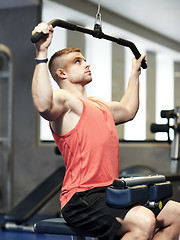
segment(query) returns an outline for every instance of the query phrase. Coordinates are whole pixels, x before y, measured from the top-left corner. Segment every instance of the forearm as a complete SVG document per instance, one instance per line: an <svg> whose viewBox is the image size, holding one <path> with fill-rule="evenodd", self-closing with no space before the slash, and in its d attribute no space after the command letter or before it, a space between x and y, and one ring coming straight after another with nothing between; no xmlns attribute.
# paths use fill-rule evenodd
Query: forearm
<svg viewBox="0 0 180 240"><path fill-rule="evenodd" d="M51 84L48 70L47 63L38 63L35 68L32 83L32 95L34 104L37 110L41 113L46 113L50 111L52 107L53 99L53 93ZM42 32L47 35L46 36L46 37L40 40L35 44L36 54L36 59L42 60L47 58L47 52L52 40L53 34L53 27L44 23L41 23L36 26L32 32L32 36L33 35L38 32Z"/></svg>
<svg viewBox="0 0 180 240"><path fill-rule="evenodd" d="M32 83L32 95L34 104L36 108L39 112L45 112L50 110L52 106L53 92L51 84L48 70L47 63L40 63L36 65L34 72ZM39 59L43 59L47 58L47 51L43 51L45 52L37 52L36 54L36 58Z"/></svg>
<svg viewBox="0 0 180 240"><path fill-rule="evenodd" d="M145 57L145 55L141 55L141 56L137 61L135 58L133 59L132 70L129 80L127 89L119 102L111 102L107 103L108 107L109 107L114 119L115 124L119 124L124 123L133 119L135 116L138 110L139 106L139 76L141 72L141 63L142 61Z"/></svg>
<svg viewBox="0 0 180 240"><path fill-rule="evenodd" d="M130 119L134 118L138 110L139 106L139 76L137 74L131 73L131 74L128 85L127 89L124 94L120 102L121 104L125 106L128 111L130 115Z"/></svg>
<svg viewBox="0 0 180 240"><path fill-rule="evenodd" d="M133 119L135 116L139 108L139 77L141 73L141 63L144 58L145 60L145 55L141 55L141 57L137 60L134 58L133 57L132 64L132 69L131 74L129 80L127 89L123 97L120 102L126 108L128 113L130 114L128 118Z"/></svg>

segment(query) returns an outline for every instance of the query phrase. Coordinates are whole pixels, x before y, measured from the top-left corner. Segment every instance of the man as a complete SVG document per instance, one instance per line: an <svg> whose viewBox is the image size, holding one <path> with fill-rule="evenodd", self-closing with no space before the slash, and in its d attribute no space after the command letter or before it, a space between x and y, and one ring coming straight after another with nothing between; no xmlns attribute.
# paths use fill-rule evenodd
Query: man
<svg viewBox="0 0 180 240"><path fill-rule="evenodd" d="M53 136L64 158L66 170L61 197L61 205L62 213L66 221L71 225L82 230L95 235L100 239L104 240L117 239L130 240L134 239L143 240L147 240L151 239L156 240L177 240L180 232L180 204L170 200L159 214L153 212L143 206L137 206L127 209L117 209L107 206L105 199L105 190L107 186L111 185L114 179L118 178L119 172L119 145L115 125L123 123L133 119L139 107L139 76L141 72L141 63L145 56L144 54L137 60L134 58L132 62L132 70L129 81L127 90L119 102L105 102L102 100L94 97L88 98L84 86L92 81L90 66L77 48L70 48L59 51L53 55L49 63L49 69L54 79L61 88L53 92L49 76L47 64L47 51L53 36L53 27L41 22L31 33L42 32L47 35L35 45L36 49L36 60L37 64L35 68L32 84L32 94L35 107L42 117L49 121ZM157 227L160 230L154 234Z"/></svg>

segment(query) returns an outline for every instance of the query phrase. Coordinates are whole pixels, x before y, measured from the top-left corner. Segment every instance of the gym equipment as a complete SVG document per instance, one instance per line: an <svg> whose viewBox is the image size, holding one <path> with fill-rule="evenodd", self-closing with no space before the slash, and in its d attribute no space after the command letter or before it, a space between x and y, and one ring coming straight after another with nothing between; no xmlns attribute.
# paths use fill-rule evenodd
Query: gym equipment
<svg viewBox="0 0 180 240"><path fill-rule="evenodd" d="M26 225L26 222L40 210L57 192L59 192L62 186L63 181L65 173L65 167L60 167L46 179L38 186L23 200L18 204L8 213L4 216L4 222L2 228L5 230L26 231L33 231L32 226L30 226Z"/></svg>
<svg viewBox="0 0 180 240"><path fill-rule="evenodd" d="M113 185L107 188L106 191L106 200L108 204L114 207L121 208L125 208L131 206L135 204L143 204L150 208L152 207L159 206L158 200L159 201L163 200L170 197L171 197L173 192L172 185L169 181L166 181L166 177L163 175L153 175L155 176L134 177L126 178L122 178L114 180Z"/></svg>
<svg viewBox="0 0 180 240"><path fill-rule="evenodd" d="M106 200L107 204L113 207L118 208L124 208L128 207L132 205L139 204L143 204L147 203L148 199L148 189L146 185L139 185L141 186L136 186L120 188L112 186L108 187L106 191Z"/></svg>
<svg viewBox="0 0 180 240"><path fill-rule="evenodd" d="M14 231L23 231L45 233L54 234L69 235L73 237L73 239L85 239L86 234L77 230L77 229L69 227L63 218L55 218L42 220L38 222L34 225L34 230L32 225L27 225L26 223L52 196L60 190L64 176L65 172L65 167L60 167L45 180L31 193L8 213L4 218L5 221L2 226L3 230ZM116 192L116 198L114 201L118 202L117 195L122 193L122 189L125 192L124 203L127 202L131 205L135 203L134 200L138 203L144 204L151 208L161 208L161 200L171 196L172 194L172 187L171 183L166 181L166 177L162 175L156 175L152 176L124 178L115 180L113 184L115 186L111 186L111 190L114 190L113 187L120 192ZM108 197L112 199L114 196L109 195ZM87 237L93 237L92 235Z"/></svg>
<svg viewBox="0 0 180 240"><path fill-rule="evenodd" d="M107 203L114 207L128 207L137 203L146 205L150 208L162 208L162 201L172 196L172 184L169 182L167 182L165 176L161 175L155 175L157 176L136 177L130 178L126 178L118 179L114 181L112 186L108 187L106 191L106 199ZM52 218L54 219L49 219L38 221L40 222L35 223L34 228L35 232L42 233L51 234L70 235L74 238L75 236L78 239L85 239L86 234L78 231L78 230L68 226L68 224L61 218ZM143 178L145 178L146 185L142 185L143 183Z"/></svg>
<svg viewBox="0 0 180 240"><path fill-rule="evenodd" d="M104 34L102 31L101 25L96 22L94 28L94 30L88 29L84 27L77 25L74 24L70 22L65 21L58 19L54 19L47 24L51 25L50 24L54 27L58 26L69 30L76 31L91 35L96 38L109 40L123 46L128 47L130 48L137 60L141 55L138 50L134 43L130 41L120 38L115 38L115 37ZM34 43L38 42L41 39L45 36L45 34L41 32L42 33L37 33L31 37L31 41ZM145 69L147 68L147 65L144 59L142 62L142 68Z"/></svg>
<svg viewBox="0 0 180 240"><path fill-rule="evenodd" d="M119 178L124 177L129 177L146 176L153 175L157 174L156 170L148 166L142 165L133 165L129 167L121 170L119 174Z"/></svg>
<svg viewBox="0 0 180 240"><path fill-rule="evenodd" d="M141 184L150 185L156 183L165 182L166 178L164 175L157 175L151 176L151 175L149 176L133 177L126 178L122 178L114 180L113 185L113 186L121 188L123 187L130 186L143 185Z"/></svg>
<svg viewBox="0 0 180 240"><path fill-rule="evenodd" d="M12 54L10 50L6 45L0 44L0 113L1 111L0 118L0 164L1 168L0 179L1 184L0 191L1 198L0 201L0 209L7 211L12 207L12 164L13 164L12 153L13 149L12 138L13 106L13 59Z"/></svg>
<svg viewBox="0 0 180 240"><path fill-rule="evenodd" d="M50 234L54 234L67 235L71 236L73 240L77 239L78 240L85 240L86 237L92 237L93 240L95 236L89 235L86 233L81 231L81 232L76 229L71 227L67 225L66 221L62 218L51 218L53 219L48 219L42 220L34 224L34 228L35 232L45 234L43 233Z"/></svg>
<svg viewBox="0 0 180 240"><path fill-rule="evenodd" d="M179 162L179 150L180 132L180 108L178 107L172 110L162 110L161 113L161 117L167 119L167 124L154 124L156 123L151 124L151 130L153 133L162 132L166 132L168 136L168 141L171 145L171 170L170 168L171 173L177 174L178 173L180 169ZM174 133L174 137L172 141L171 142L170 135L170 129L173 129ZM174 125L170 125L170 120L171 118L174 119ZM174 176L177 178L178 176ZM179 180L180 180L180 176L179 176Z"/></svg>

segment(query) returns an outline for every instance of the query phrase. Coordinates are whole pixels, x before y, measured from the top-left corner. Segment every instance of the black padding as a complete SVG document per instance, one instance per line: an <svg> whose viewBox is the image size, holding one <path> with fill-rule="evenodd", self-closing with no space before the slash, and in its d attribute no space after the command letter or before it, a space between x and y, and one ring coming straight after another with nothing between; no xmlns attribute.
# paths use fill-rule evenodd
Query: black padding
<svg viewBox="0 0 180 240"><path fill-rule="evenodd" d="M14 222L18 224L24 223L25 222L30 218L50 199L59 191L60 191L63 181L65 173L65 167L63 166L64 167L60 167L39 185L23 200L4 216L4 220L7 222Z"/></svg>
<svg viewBox="0 0 180 240"><path fill-rule="evenodd" d="M62 218L54 218L52 219L48 219L42 220L38 222L34 225L34 231L38 233L49 234L70 235L73 236L85 236L94 237L84 232L78 231L78 230L67 225L66 221Z"/></svg>
<svg viewBox="0 0 180 240"><path fill-rule="evenodd" d="M173 193L173 190L172 183L168 181L167 182L154 184L149 187L149 201L154 202L156 202L162 200L166 198L170 198L171 197Z"/></svg>
<svg viewBox="0 0 180 240"><path fill-rule="evenodd" d="M106 201L110 206L118 208L125 208L138 203L139 204L145 204L148 200L148 189L146 185L139 185L137 186L121 188L117 188L113 186L108 187L106 190Z"/></svg>

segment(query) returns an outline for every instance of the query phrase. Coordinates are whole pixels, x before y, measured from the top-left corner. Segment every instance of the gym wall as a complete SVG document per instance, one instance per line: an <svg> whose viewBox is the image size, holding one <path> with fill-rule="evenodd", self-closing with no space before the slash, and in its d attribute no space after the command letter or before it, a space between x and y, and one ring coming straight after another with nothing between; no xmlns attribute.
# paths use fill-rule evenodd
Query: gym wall
<svg viewBox="0 0 180 240"><path fill-rule="evenodd" d="M10 1L2 0L0 6L1 25L0 30L0 43L8 47L12 54L13 60L13 78L14 82L13 93L13 143L13 163L11 164L12 184L12 207L22 199L56 168L64 162L54 154L54 147L40 147L37 143L37 115L33 105L31 94L31 84L32 76L35 64L34 62L35 52L34 47L30 40L31 32L36 24L41 20L41 1L27 0L16 0ZM2 194L4 191L0 189L1 193L0 202L0 211L5 212L9 207L6 202L6 196ZM0 161L5 165L7 159L2 158ZM4 184L3 188L6 188L7 180L3 179ZM57 202L59 205L59 201L57 198Z"/></svg>

